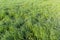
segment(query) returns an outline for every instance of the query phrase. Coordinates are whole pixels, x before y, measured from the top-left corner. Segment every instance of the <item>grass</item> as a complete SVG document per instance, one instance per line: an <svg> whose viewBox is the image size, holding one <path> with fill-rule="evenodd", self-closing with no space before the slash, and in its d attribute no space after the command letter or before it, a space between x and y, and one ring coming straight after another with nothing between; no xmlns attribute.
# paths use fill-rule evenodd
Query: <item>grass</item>
<svg viewBox="0 0 60 40"><path fill-rule="evenodd" d="M7 1L3 0L0 0L0 40L60 40L60 32L59 34L60 30L60 17L59 19L60 15L59 11L60 13L60 4L59 0L55 1L56 0L12 0L14 1L10 0L5 0Z"/></svg>

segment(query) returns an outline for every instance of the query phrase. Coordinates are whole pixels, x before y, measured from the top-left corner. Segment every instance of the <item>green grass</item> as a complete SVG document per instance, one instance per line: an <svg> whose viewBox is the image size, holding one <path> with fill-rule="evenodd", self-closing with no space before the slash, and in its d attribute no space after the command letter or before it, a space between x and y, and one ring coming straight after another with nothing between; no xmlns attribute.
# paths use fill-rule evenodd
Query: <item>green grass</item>
<svg viewBox="0 0 60 40"><path fill-rule="evenodd" d="M12 0L14 1L10 0L5 0L7 1L3 0L0 0L0 40L60 40L60 4L59 0L55 1L56 0Z"/></svg>

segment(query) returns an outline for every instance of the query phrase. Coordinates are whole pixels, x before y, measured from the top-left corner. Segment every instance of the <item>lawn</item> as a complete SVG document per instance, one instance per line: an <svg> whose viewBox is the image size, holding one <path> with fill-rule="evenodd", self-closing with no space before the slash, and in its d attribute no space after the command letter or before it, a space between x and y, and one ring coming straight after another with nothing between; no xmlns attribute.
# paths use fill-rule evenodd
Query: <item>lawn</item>
<svg viewBox="0 0 60 40"><path fill-rule="evenodd" d="M60 0L0 0L0 40L60 40Z"/></svg>

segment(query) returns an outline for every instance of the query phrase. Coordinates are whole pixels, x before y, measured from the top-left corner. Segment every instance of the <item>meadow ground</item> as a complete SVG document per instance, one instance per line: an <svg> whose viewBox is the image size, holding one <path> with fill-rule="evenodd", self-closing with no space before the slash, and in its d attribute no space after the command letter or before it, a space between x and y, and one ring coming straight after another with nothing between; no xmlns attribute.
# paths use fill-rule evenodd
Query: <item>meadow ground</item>
<svg viewBox="0 0 60 40"><path fill-rule="evenodd" d="M60 0L0 0L0 40L60 40Z"/></svg>

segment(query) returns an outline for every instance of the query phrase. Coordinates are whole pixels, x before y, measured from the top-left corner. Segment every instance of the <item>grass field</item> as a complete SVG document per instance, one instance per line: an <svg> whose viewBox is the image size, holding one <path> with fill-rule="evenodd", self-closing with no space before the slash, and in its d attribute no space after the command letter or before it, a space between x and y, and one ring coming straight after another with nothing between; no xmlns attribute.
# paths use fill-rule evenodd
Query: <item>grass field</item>
<svg viewBox="0 0 60 40"><path fill-rule="evenodd" d="M60 40L60 0L0 0L0 40Z"/></svg>

